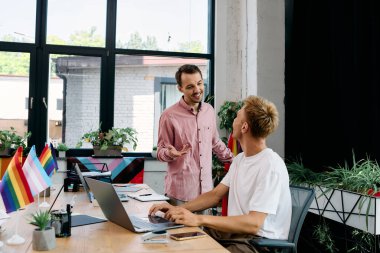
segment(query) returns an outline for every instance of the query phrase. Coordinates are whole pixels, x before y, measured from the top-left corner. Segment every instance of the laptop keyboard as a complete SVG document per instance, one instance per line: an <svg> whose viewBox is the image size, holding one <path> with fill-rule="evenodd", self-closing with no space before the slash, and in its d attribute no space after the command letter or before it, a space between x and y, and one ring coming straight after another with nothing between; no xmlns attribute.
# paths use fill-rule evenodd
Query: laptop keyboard
<svg viewBox="0 0 380 253"><path fill-rule="evenodd" d="M139 218L134 216L130 216L130 219L133 225L134 226L140 229L154 230L157 226L149 222L143 220Z"/></svg>

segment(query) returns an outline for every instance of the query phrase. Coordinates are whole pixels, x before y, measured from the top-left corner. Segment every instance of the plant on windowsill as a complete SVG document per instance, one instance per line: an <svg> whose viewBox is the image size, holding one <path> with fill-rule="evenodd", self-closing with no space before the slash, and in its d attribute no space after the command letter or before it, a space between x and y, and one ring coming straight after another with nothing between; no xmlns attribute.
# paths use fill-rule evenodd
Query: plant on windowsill
<svg viewBox="0 0 380 253"><path fill-rule="evenodd" d="M153 158L157 158L157 146L153 146L152 150L151 155Z"/></svg>
<svg viewBox="0 0 380 253"><path fill-rule="evenodd" d="M308 211L321 216L322 220L326 218L340 222L352 227L359 229L356 233L357 236L362 236L368 238L360 243L364 245L374 239L376 230L380 219L376 212L380 207L380 201L378 194L380 187L380 167L377 162L369 159L369 158L356 161L354 154L353 157L353 163L351 167L347 163L343 166L330 167L328 171L317 173L308 168L303 165L302 161L295 161L287 162L288 171L291 184L304 185L315 188L316 192L316 197ZM327 247L325 240L331 237L328 233L328 229L321 229L320 223L316 228L315 236ZM322 224L324 227L328 224ZM342 215L343 213L350 215Z"/></svg>
<svg viewBox="0 0 380 253"><path fill-rule="evenodd" d="M66 151L69 149L66 144L62 143L59 143L56 148L59 153L59 157L66 157Z"/></svg>
<svg viewBox="0 0 380 253"><path fill-rule="evenodd" d="M40 210L35 213L31 215L31 223L38 226L33 232L32 241L33 246L33 250L42 251L50 250L55 248L56 246L55 229L49 226L50 224L51 216L49 211L47 210L44 211Z"/></svg>
<svg viewBox="0 0 380 253"><path fill-rule="evenodd" d="M10 127L10 130L0 130L0 155L11 155L12 150L14 150L21 146L25 149L26 147L26 143L28 139L31 135L31 132L27 132L22 136L18 135L17 132L14 127Z"/></svg>
<svg viewBox="0 0 380 253"><path fill-rule="evenodd" d="M84 142L92 143L94 150L94 154L97 156L121 156L121 152L122 150L126 152L128 151L127 145L132 145L133 150L135 150L137 146L137 132L135 129L127 127L128 128L113 128L104 133L100 129L95 131L91 131L84 134L81 139L75 147L80 148Z"/></svg>

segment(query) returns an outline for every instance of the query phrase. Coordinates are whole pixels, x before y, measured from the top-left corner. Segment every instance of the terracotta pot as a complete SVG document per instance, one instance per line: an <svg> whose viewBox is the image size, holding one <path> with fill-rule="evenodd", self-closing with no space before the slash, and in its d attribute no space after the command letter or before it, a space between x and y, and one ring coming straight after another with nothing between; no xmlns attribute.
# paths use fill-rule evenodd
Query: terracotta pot
<svg viewBox="0 0 380 253"><path fill-rule="evenodd" d="M0 156L10 156L11 154L11 149L9 148L5 148L4 150L0 150Z"/></svg>
<svg viewBox="0 0 380 253"><path fill-rule="evenodd" d="M48 228L45 230L41 230L37 229L33 231L33 235L32 240L33 250L40 251L46 251L54 249L56 247L56 243L55 232L54 228Z"/></svg>
<svg viewBox="0 0 380 253"><path fill-rule="evenodd" d="M102 150L101 151L100 146L94 146L93 148L95 157L96 156L121 156L121 151L122 147L120 146L109 146L106 150Z"/></svg>

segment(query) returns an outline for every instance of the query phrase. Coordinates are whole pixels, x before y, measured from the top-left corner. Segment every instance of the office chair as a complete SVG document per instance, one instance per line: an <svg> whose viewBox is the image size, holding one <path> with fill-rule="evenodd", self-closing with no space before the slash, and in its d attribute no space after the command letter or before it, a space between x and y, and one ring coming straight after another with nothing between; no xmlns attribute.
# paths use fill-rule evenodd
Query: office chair
<svg viewBox="0 0 380 253"><path fill-rule="evenodd" d="M297 253L297 244L300 232L305 218L309 208L315 196L315 191L311 188L307 188L296 186L290 186L291 195L292 203L292 212L290 228L289 233L288 240L284 240L270 239L261 238L253 239L249 241L253 246L258 247L265 247L269 249L280 249L280 252L286 252Z"/></svg>

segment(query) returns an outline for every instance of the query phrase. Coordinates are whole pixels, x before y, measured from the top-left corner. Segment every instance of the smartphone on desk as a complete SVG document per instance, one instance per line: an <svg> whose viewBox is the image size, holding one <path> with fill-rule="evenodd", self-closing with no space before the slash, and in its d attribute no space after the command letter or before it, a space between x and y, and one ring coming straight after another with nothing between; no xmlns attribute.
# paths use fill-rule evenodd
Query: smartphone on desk
<svg viewBox="0 0 380 253"><path fill-rule="evenodd" d="M175 240L184 240L200 238L208 236L205 233L201 232L186 232L184 233L180 233L170 234L170 238L174 239Z"/></svg>

